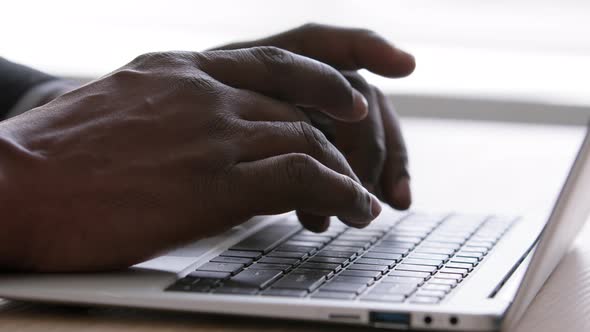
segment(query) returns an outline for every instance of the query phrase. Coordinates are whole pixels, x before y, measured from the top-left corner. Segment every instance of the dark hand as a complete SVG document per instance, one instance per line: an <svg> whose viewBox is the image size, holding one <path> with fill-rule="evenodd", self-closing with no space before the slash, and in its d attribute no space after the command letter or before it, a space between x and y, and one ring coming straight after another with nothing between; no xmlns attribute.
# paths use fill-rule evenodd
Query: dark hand
<svg viewBox="0 0 590 332"><path fill-rule="evenodd" d="M3 230L0 234L0 268L49 271L77 271L111 269L135 264L167 249L222 232L256 215L284 213L295 209L307 214L338 217L350 226L363 228L380 213L378 200L361 186L345 158L321 132L307 123L295 105L314 108L343 121L357 121L368 114L362 97L337 70L320 62L276 48L262 47L230 51L215 51L199 53L159 53L143 55L115 72L60 97L45 105L0 124L0 169L2 189Z"/></svg>
<svg viewBox="0 0 590 332"><path fill-rule="evenodd" d="M355 29L349 29L310 24L293 30L263 39L250 42L230 44L219 49L233 49L266 45L279 47L326 63L342 71L354 88L362 93L368 102L369 113L367 117L358 122L335 121L330 117L308 108L306 113L316 127L320 128L344 155L366 188L397 209L407 209L411 203L411 196L406 149L394 109L387 97L375 87L368 84L355 70L364 68L381 75L389 77L401 77L409 75L415 67L414 57L394 47L381 37L370 31ZM298 210L301 222L310 230L321 231L328 227L328 218L321 216L313 216Z"/></svg>

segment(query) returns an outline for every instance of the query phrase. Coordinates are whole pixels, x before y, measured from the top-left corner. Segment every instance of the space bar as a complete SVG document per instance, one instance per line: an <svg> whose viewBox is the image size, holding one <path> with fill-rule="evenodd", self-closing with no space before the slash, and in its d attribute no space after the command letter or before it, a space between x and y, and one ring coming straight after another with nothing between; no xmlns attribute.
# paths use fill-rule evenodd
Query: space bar
<svg viewBox="0 0 590 332"><path fill-rule="evenodd" d="M241 241L229 249L233 250L254 251L259 251L265 253L267 253L301 229L301 226L293 224L272 224Z"/></svg>

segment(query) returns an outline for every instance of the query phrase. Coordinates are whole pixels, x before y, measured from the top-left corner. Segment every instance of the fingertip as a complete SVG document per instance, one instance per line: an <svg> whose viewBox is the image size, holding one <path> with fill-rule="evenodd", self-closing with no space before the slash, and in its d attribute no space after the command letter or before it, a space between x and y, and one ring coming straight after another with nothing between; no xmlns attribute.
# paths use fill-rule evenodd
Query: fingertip
<svg viewBox="0 0 590 332"><path fill-rule="evenodd" d="M398 55L397 59L399 63L399 76L406 76L410 75L414 71L416 67L416 63L415 56L401 49L397 48L396 49Z"/></svg>
<svg viewBox="0 0 590 332"><path fill-rule="evenodd" d="M380 214L382 210L382 208L378 198L371 194L371 212L373 219L377 218Z"/></svg>
<svg viewBox="0 0 590 332"><path fill-rule="evenodd" d="M353 110L354 120L358 121L364 119L368 114L368 102L364 95L357 90L353 88Z"/></svg>
<svg viewBox="0 0 590 332"><path fill-rule="evenodd" d="M404 176L397 181L394 185L389 198L391 204L395 209L400 210L407 210L410 206L412 202L411 188L410 183L409 177Z"/></svg>
<svg viewBox="0 0 590 332"><path fill-rule="evenodd" d="M324 232L329 228L330 222L330 218L325 216L321 216L309 214L304 212L296 211L299 220L305 229L315 233L320 233Z"/></svg>

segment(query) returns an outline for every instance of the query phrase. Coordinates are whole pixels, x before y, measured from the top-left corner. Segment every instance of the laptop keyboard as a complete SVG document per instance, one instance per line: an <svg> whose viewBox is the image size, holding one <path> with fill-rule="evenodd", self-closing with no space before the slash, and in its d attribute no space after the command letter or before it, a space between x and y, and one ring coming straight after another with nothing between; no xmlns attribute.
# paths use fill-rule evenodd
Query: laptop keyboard
<svg viewBox="0 0 590 332"><path fill-rule="evenodd" d="M220 294L370 301L397 303L436 304L440 302L481 263L499 240L514 223L515 218L504 218L492 216L469 216L457 215L435 216L412 213L391 218L386 222L379 221L364 229L354 229L335 222L326 232L317 234L303 229L298 223L275 223L250 236L174 283L166 290L175 291Z"/></svg>

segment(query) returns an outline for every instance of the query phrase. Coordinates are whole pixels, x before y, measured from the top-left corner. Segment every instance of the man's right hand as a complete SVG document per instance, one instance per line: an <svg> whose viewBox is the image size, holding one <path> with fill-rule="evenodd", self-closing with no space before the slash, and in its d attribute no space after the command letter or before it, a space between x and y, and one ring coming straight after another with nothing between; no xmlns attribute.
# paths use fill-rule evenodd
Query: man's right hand
<svg viewBox="0 0 590 332"><path fill-rule="evenodd" d="M146 54L107 76L66 94L43 106L0 124L0 169L2 188L3 231L0 236L0 263L4 268L51 271L77 271L121 268L140 262L164 250L219 233L256 215L280 213L295 210L321 216L337 216L349 226L363 227L376 217L381 209L378 200L361 185L344 157L296 106L316 109L341 121L357 122L367 115L366 101L337 70L320 62L273 47L256 47L245 49L197 53L179 52Z"/></svg>

